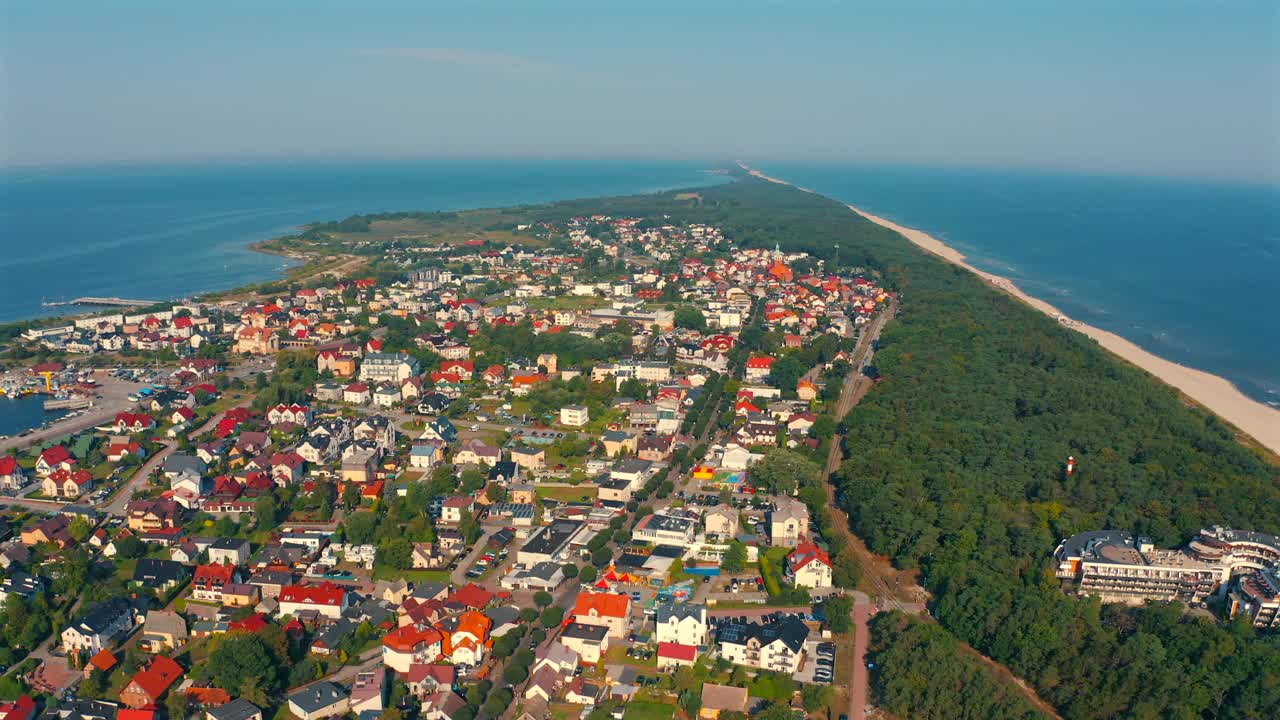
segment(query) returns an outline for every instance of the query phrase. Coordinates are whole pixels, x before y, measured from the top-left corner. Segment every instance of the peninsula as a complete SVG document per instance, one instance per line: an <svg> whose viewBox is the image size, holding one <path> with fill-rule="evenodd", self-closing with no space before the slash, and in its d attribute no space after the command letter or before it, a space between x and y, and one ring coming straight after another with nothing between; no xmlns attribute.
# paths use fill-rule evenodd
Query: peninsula
<svg viewBox="0 0 1280 720"><path fill-rule="evenodd" d="M1120 716L1274 717L1280 694L1265 673L1280 660L1273 581L1280 526L1280 474L1274 457L1180 393L1002 287L837 201L738 171L730 183L671 192L464 211L379 213L314 224L262 246L305 262L293 275L255 288L5 332L3 387L91 403L79 416L0 444L7 629L0 633L6 696L79 697L82 712L179 717L199 703L213 720L380 712L426 718L570 717L692 720L707 710L723 717L816 715L1087 719ZM1122 561L1125 584L1104 577Z"/></svg>

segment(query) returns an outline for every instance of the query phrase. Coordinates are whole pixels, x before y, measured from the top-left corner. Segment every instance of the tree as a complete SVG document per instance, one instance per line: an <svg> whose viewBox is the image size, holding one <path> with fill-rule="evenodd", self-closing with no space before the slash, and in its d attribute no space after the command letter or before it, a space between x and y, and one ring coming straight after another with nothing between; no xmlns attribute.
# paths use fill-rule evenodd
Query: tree
<svg viewBox="0 0 1280 720"><path fill-rule="evenodd" d="M519 616L522 622L526 623L530 623L538 618L538 610L532 608L526 607L520 609Z"/></svg>
<svg viewBox="0 0 1280 720"><path fill-rule="evenodd" d="M250 688L269 694L278 689L280 662L259 634L231 633L219 638L215 648L210 653L205 665L214 684L234 694L238 692L243 697L245 688L252 682L257 684Z"/></svg>
<svg viewBox="0 0 1280 720"><path fill-rule="evenodd" d="M540 618L541 625L549 629L558 625L563 621L564 609L557 606L546 607L541 613Z"/></svg>
<svg viewBox="0 0 1280 720"><path fill-rule="evenodd" d="M412 567L413 545L405 537L396 537L388 542L385 546L379 548L377 560L397 569L403 570Z"/></svg>
<svg viewBox="0 0 1280 720"><path fill-rule="evenodd" d="M824 414L818 416L815 420L809 431L810 436L820 440L829 438L835 434L836 428L836 421L829 415Z"/></svg>
<svg viewBox="0 0 1280 720"><path fill-rule="evenodd" d="M598 572L596 568L592 566L584 566L579 573L579 578L580 582L587 584L593 583L598 578Z"/></svg>
<svg viewBox="0 0 1280 720"><path fill-rule="evenodd" d="M165 706L167 717L171 720L181 720L185 718L188 705L186 693L178 692L176 688L168 693L165 699Z"/></svg>
<svg viewBox="0 0 1280 720"><path fill-rule="evenodd" d="M692 689L686 689L679 693L678 697L678 701L680 705L684 710L688 717L692 718L697 717L701 706L701 698L700 693Z"/></svg>
<svg viewBox="0 0 1280 720"><path fill-rule="evenodd" d="M473 468L469 468L461 473L461 491L465 494L469 495L474 493L484 486L486 479L485 475L477 469Z"/></svg>
<svg viewBox="0 0 1280 720"><path fill-rule="evenodd" d="M491 717L499 717L510 705L514 697L512 691L507 688L498 688L490 693L483 706L484 713Z"/></svg>
<svg viewBox="0 0 1280 720"><path fill-rule="evenodd" d="M740 572L744 569L747 559L747 550L745 545L741 541L733 540L724 554L721 564L721 568L724 572L731 573L736 573Z"/></svg>
<svg viewBox="0 0 1280 720"><path fill-rule="evenodd" d="M754 716L762 720L793 720L793 713L789 704L779 700L775 700L768 703L762 711L758 715Z"/></svg>
<svg viewBox="0 0 1280 720"><path fill-rule="evenodd" d="M113 541L116 549L116 556L124 559L140 558L145 552L145 547L141 541L133 535L130 535L122 538L118 538Z"/></svg>
<svg viewBox="0 0 1280 720"><path fill-rule="evenodd" d="M271 530L275 528L277 519L278 511L275 499L271 494L264 494L255 501L254 508L257 519L259 529L266 530Z"/></svg>
<svg viewBox="0 0 1280 720"><path fill-rule="evenodd" d="M67 527L69 535L78 542L83 542L88 536L91 531L89 524L83 516L75 516Z"/></svg>
<svg viewBox="0 0 1280 720"><path fill-rule="evenodd" d="M596 568L602 568L609 564L612 559L612 552L607 548L601 548L591 552L591 561Z"/></svg>
<svg viewBox="0 0 1280 720"><path fill-rule="evenodd" d="M831 631L840 634L848 633L852 628L851 613L853 609L853 603L852 598L842 595L829 595L823 604L823 611L827 624Z"/></svg>
<svg viewBox="0 0 1280 720"><path fill-rule="evenodd" d="M465 509L461 511L461 517L458 526L458 531L464 538L468 544L474 544L479 538L482 533L481 529L479 525L471 511Z"/></svg>
<svg viewBox="0 0 1280 720"><path fill-rule="evenodd" d="M346 518L344 522L345 534L348 542L355 544L368 544L374 540L379 521L378 515L374 512L365 510L351 513Z"/></svg>
<svg viewBox="0 0 1280 720"><path fill-rule="evenodd" d="M832 686L825 685L804 684L801 688L802 701L807 717L817 714L819 710L825 710L830 706L834 693Z"/></svg>
<svg viewBox="0 0 1280 720"><path fill-rule="evenodd" d="M821 469L817 464L792 451L784 449L769 449L762 459L751 467L751 477L753 484L758 488L781 494L792 494L799 487L820 481Z"/></svg>
<svg viewBox="0 0 1280 720"><path fill-rule="evenodd" d="M566 579L573 579L579 576L579 569L574 563L566 563L562 565L562 571Z"/></svg>
<svg viewBox="0 0 1280 720"><path fill-rule="evenodd" d="M706 320L702 312L695 307L690 305L679 305L674 312L674 321L676 326L679 327L705 332L707 328Z"/></svg>
<svg viewBox="0 0 1280 720"><path fill-rule="evenodd" d="M349 511L359 507L361 502L361 491L358 485L352 482L348 482L345 487L343 493L343 504Z"/></svg>
<svg viewBox="0 0 1280 720"><path fill-rule="evenodd" d="M540 608L545 608L550 605L554 601L554 597L549 593L545 591L537 591L533 597L535 604Z"/></svg>

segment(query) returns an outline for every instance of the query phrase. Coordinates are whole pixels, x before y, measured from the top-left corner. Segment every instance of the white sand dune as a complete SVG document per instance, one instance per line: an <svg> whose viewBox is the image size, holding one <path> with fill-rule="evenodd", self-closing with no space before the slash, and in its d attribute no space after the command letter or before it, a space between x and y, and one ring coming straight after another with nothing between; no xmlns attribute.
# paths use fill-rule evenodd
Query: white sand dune
<svg viewBox="0 0 1280 720"><path fill-rule="evenodd" d="M1067 326L1094 339L1105 349L1134 365L1148 372L1214 413L1273 452L1280 453L1280 411L1247 397L1226 379L1172 362L1152 354L1116 334L1077 321L1068 321ZM852 211L881 226L897 232L914 244L946 261L967 269L1001 290L1055 319L1064 318L1064 314L1049 303L1028 295L1007 278L981 270L969 264L963 254L923 231L906 227L848 205ZM790 184L743 166L750 174L772 182Z"/></svg>

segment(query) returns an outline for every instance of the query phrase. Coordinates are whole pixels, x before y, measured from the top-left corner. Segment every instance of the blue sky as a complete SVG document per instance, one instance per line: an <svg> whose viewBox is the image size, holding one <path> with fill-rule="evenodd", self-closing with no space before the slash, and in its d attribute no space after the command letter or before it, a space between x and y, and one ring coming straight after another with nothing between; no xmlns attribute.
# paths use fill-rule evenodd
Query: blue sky
<svg viewBox="0 0 1280 720"><path fill-rule="evenodd" d="M0 2L0 165L35 165L313 157L628 157L881 162L1023 167L1280 180L1280 3L1270 2L735 2L322 2L76 2Z"/></svg>

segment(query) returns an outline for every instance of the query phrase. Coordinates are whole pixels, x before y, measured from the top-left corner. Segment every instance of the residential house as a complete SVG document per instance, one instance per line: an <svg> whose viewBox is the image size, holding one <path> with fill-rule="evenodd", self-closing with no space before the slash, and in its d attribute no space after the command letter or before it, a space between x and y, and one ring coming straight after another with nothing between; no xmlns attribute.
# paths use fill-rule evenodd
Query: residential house
<svg viewBox="0 0 1280 720"><path fill-rule="evenodd" d="M154 610L149 610L144 621L140 646L144 650L151 653L158 653L177 648L184 644L188 636L186 623L180 614L172 611Z"/></svg>
<svg viewBox="0 0 1280 720"><path fill-rule="evenodd" d="M154 658L148 668L136 674L120 692L120 701L130 708L140 709L150 705L158 705L163 695L184 675L180 665L169 657L159 655Z"/></svg>
<svg viewBox="0 0 1280 720"><path fill-rule="evenodd" d="M668 669L680 667L691 667L696 664L697 656L697 646L668 642L659 642L656 655L656 664L659 669Z"/></svg>
<svg viewBox="0 0 1280 720"><path fill-rule="evenodd" d="M20 465L14 456L0 456L0 491L16 491L26 486L30 481L24 469Z"/></svg>
<svg viewBox="0 0 1280 720"><path fill-rule="evenodd" d="M349 698L347 692L339 686L326 680L318 682L291 693L287 697L287 705L290 712L300 720L317 720L321 718L346 715L349 708Z"/></svg>
<svg viewBox="0 0 1280 720"><path fill-rule="evenodd" d="M89 654L95 654L129 631L135 624L135 610L125 598L113 598L90 607L81 619L70 624L61 634L61 645L64 653L70 654L81 650Z"/></svg>
<svg viewBox="0 0 1280 720"><path fill-rule="evenodd" d="M501 459L501 452L499 448L489 445L478 439L473 438L465 442L454 455L454 463L460 465L483 465L489 467L495 466Z"/></svg>
<svg viewBox="0 0 1280 720"><path fill-rule="evenodd" d="M343 390L343 402L359 405L363 405L368 404L371 400L371 390L368 384L361 382L348 384Z"/></svg>
<svg viewBox="0 0 1280 720"><path fill-rule="evenodd" d="M587 424L589 420L589 412L587 407L583 405L570 405L560 408L559 415L561 424L573 427L581 427Z"/></svg>
<svg viewBox="0 0 1280 720"><path fill-rule="evenodd" d="M672 643L690 646L701 646L706 644L708 628L706 607L700 604L687 603L659 603L655 609L654 621L655 625L655 637L658 642Z"/></svg>
<svg viewBox="0 0 1280 720"><path fill-rule="evenodd" d="M534 448L519 446L511 448L511 458L519 467L532 472L539 472L546 468L546 458L545 451L539 448Z"/></svg>
<svg viewBox="0 0 1280 720"><path fill-rule="evenodd" d="M42 451L37 459L35 467L37 474L44 478L59 470L65 470L69 472L75 469L76 459L72 457L66 448L61 445L56 445Z"/></svg>
<svg viewBox="0 0 1280 720"><path fill-rule="evenodd" d="M50 497L70 499L75 499L92 489L94 481L91 473L86 470L69 471L64 469L58 469L41 481L41 492Z"/></svg>
<svg viewBox="0 0 1280 720"><path fill-rule="evenodd" d="M408 673L413 665L432 663L444 655L446 638L440 631L430 627L422 628L412 624L399 627L386 634L382 640L383 665L401 673Z"/></svg>
<svg viewBox="0 0 1280 720"><path fill-rule="evenodd" d="M296 616L303 611L313 611L322 616L334 620L338 619L350 605L350 594L343 588L328 582L318 586L294 585L281 588L278 599L278 616L292 615Z"/></svg>
<svg viewBox="0 0 1280 720"><path fill-rule="evenodd" d="M731 712L746 716L748 709L749 697L747 688L714 684L705 682L702 687L700 708L698 714L699 720L717 720L722 713Z"/></svg>
<svg viewBox="0 0 1280 720"><path fill-rule="evenodd" d="M236 698L222 705L207 708L205 714L205 720L263 720L262 710L246 700L240 698Z"/></svg>
<svg viewBox="0 0 1280 720"><path fill-rule="evenodd" d="M448 688L441 688L427 695L423 700L420 707L419 716L421 720L452 720L461 716L462 712L467 706L466 700Z"/></svg>
<svg viewBox="0 0 1280 720"><path fill-rule="evenodd" d="M474 499L469 496L459 495L455 495L445 499L441 507L441 515L440 520L445 523L451 523L455 524L460 523L464 512L474 512Z"/></svg>
<svg viewBox="0 0 1280 720"><path fill-rule="evenodd" d="M832 587L832 566L828 554L810 541L804 540L792 552L787 555L784 576L787 581L798 587L817 589Z"/></svg>
<svg viewBox="0 0 1280 720"><path fill-rule="evenodd" d="M798 668L809 631L805 624L793 616L787 617L761 625L753 623L732 623L719 627L717 639L721 656L731 663L789 674L795 673Z"/></svg>
<svg viewBox="0 0 1280 720"><path fill-rule="evenodd" d="M350 690L349 703L349 712L360 716L363 712L368 711L379 713L383 710L389 688L386 682L386 674L384 668L377 668L373 670L357 673L355 680Z"/></svg>
<svg viewBox="0 0 1280 720"><path fill-rule="evenodd" d="M625 638L628 632L631 610L631 598L624 594L583 592L578 594L573 614L576 622L592 625L600 625L607 628L611 637L618 639Z"/></svg>
<svg viewBox="0 0 1280 720"><path fill-rule="evenodd" d="M634 454L637 450L637 436L631 433L619 430L608 430L602 433L601 439L607 456L614 457L624 454Z"/></svg>
<svg viewBox="0 0 1280 720"><path fill-rule="evenodd" d="M725 538L733 538L738 534L739 526L739 513L737 509L730 505L722 503L707 510L703 518L705 532L709 535L713 535Z"/></svg>
<svg viewBox="0 0 1280 720"><path fill-rule="evenodd" d="M244 565L250 558L250 544L248 540L235 538L219 538L209 545L207 550L210 563L222 563L234 565Z"/></svg>
<svg viewBox="0 0 1280 720"><path fill-rule="evenodd" d="M808 510L802 502L793 498L781 497L775 500L775 509L769 513L769 519L770 541L773 546L790 547L796 547L809 534L809 515Z"/></svg>
<svg viewBox="0 0 1280 720"><path fill-rule="evenodd" d="M188 575L188 568L180 562L170 560L151 558L142 558L137 561L132 578L132 584L158 593L165 593L183 583Z"/></svg>
<svg viewBox="0 0 1280 720"><path fill-rule="evenodd" d="M24 546L29 547L45 543L54 543L64 547L74 542L68 532L69 520L65 515L60 514L39 521L24 528L21 532L21 541Z"/></svg>
<svg viewBox="0 0 1280 720"><path fill-rule="evenodd" d="M255 355L269 355L278 353L280 349L280 337L274 328L260 327L243 327L236 333L236 343L233 349L234 352Z"/></svg>
<svg viewBox="0 0 1280 720"><path fill-rule="evenodd" d="M559 641L568 648L578 653L582 664L587 665L594 665L603 657L607 651L609 643L609 628L604 625L596 625L580 622L572 622L565 627L560 636Z"/></svg>
<svg viewBox="0 0 1280 720"><path fill-rule="evenodd" d="M225 587L229 584L240 582L241 578L238 570L235 565L227 563L213 563L197 566L192 583L192 596L195 600L222 603Z"/></svg>

